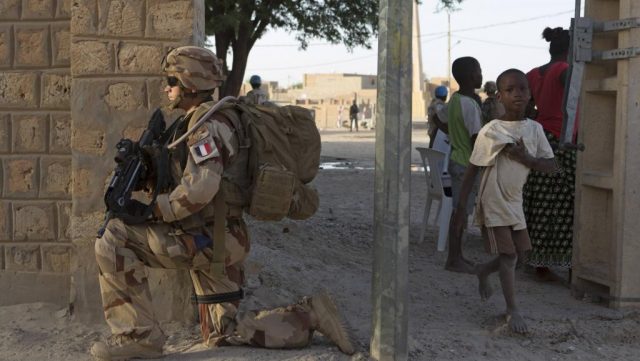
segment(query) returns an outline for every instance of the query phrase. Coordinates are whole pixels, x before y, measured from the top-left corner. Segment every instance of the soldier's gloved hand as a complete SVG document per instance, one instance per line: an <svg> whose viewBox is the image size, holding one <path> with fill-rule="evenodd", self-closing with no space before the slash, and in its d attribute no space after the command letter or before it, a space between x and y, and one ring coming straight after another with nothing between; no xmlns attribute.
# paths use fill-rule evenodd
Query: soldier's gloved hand
<svg viewBox="0 0 640 361"><path fill-rule="evenodd" d="M167 191L169 184L170 175L169 168L169 152L166 146L155 143L152 145L146 146L142 148L147 155L151 165L151 170L149 175L149 179L153 179L157 181L153 186L161 192Z"/></svg>
<svg viewBox="0 0 640 361"><path fill-rule="evenodd" d="M131 199L126 206L127 213L132 216L138 217L143 216L148 207L149 206L139 201L135 200Z"/></svg>
<svg viewBox="0 0 640 361"><path fill-rule="evenodd" d="M147 154L151 159L157 159L162 156L164 152L168 152L167 151L166 147L159 145L156 144L152 145L147 145L143 147L142 148L143 152Z"/></svg>

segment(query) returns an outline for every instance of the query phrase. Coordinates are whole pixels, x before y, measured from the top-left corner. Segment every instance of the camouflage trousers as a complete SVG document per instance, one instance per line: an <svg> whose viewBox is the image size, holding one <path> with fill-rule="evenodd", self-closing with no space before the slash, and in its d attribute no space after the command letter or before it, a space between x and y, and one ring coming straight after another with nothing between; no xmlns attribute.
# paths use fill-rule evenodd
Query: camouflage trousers
<svg viewBox="0 0 640 361"><path fill-rule="evenodd" d="M227 221L225 245L226 250L225 275L214 275L210 268L212 249L208 247L200 251L196 250L193 234L204 234L213 239L212 229L204 228L186 233L177 231L168 224L159 223L138 225L127 225L117 219L111 221L102 237L96 240L95 251L100 272L99 280L105 318L113 334L133 334L142 337L158 326L153 311L146 267L189 270L197 295L209 295L238 291L244 281L243 262L250 249L247 227L242 219L234 218ZM212 346L248 344L268 348L297 348L306 346L310 341L313 333L310 309L304 302L271 310L251 311L238 316L239 301L215 304L199 305L201 328L205 343Z"/></svg>

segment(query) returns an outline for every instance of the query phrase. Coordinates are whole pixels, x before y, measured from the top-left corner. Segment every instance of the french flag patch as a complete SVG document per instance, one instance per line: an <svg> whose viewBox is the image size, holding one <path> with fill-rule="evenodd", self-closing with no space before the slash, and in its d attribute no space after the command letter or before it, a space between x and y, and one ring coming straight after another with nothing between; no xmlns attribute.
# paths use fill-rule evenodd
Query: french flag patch
<svg viewBox="0 0 640 361"><path fill-rule="evenodd" d="M190 147L190 152L196 164L199 164L205 160L215 158L221 156L212 136L208 134L208 136L198 141Z"/></svg>
<svg viewBox="0 0 640 361"><path fill-rule="evenodd" d="M208 142L200 145L195 149L199 157L204 157L210 154L213 150L212 146Z"/></svg>

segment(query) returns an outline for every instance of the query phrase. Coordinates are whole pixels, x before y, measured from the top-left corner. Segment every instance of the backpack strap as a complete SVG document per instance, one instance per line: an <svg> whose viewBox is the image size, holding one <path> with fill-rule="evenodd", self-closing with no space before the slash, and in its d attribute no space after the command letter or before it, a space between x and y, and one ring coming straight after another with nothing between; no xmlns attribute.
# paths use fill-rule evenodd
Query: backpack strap
<svg viewBox="0 0 640 361"><path fill-rule="evenodd" d="M213 254L211 262L211 270L213 277L219 278L225 275L226 271L225 263L226 255L225 239L226 235L226 222L227 206L224 200L224 195L221 188L214 198L214 218L213 241Z"/></svg>
<svg viewBox="0 0 640 361"><path fill-rule="evenodd" d="M170 144L168 146L169 149L176 147L180 143L184 141L189 135L195 131L206 121L207 121L210 115L222 107L227 102L235 102L236 98L231 96L227 96L217 102L207 110L205 114L197 118L197 122L183 135L181 137ZM202 103L205 105L207 103Z"/></svg>

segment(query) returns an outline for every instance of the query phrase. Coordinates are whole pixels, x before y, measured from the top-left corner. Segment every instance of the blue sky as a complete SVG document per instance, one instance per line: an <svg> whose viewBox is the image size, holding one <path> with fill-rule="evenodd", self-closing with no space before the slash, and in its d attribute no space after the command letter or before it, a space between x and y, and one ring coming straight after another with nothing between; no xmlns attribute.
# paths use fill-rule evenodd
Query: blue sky
<svg viewBox="0 0 640 361"><path fill-rule="evenodd" d="M560 26L568 28L574 13L575 0L465 0L458 11L451 13L452 45L452 59L463 56L474 56L481 62L485 81L495 79L501 71L514 67L526 71L549 60L548 45L540 36L545 26L553 27ZM251 52L245 76L247 80L252 74L260 74L264 80L276 80L283 86L301 81L303 73L346 73L375 74L377 70L377 39L372 39L372 49L357 48L350 52L342 45L329 45L322 39L313 40L307 50L301 51L292 34L271 29L256 44ZM421 35L423 71L429 77L447 75L447 13L436 11L436 0L423 0L419 7Z"/></svg>

